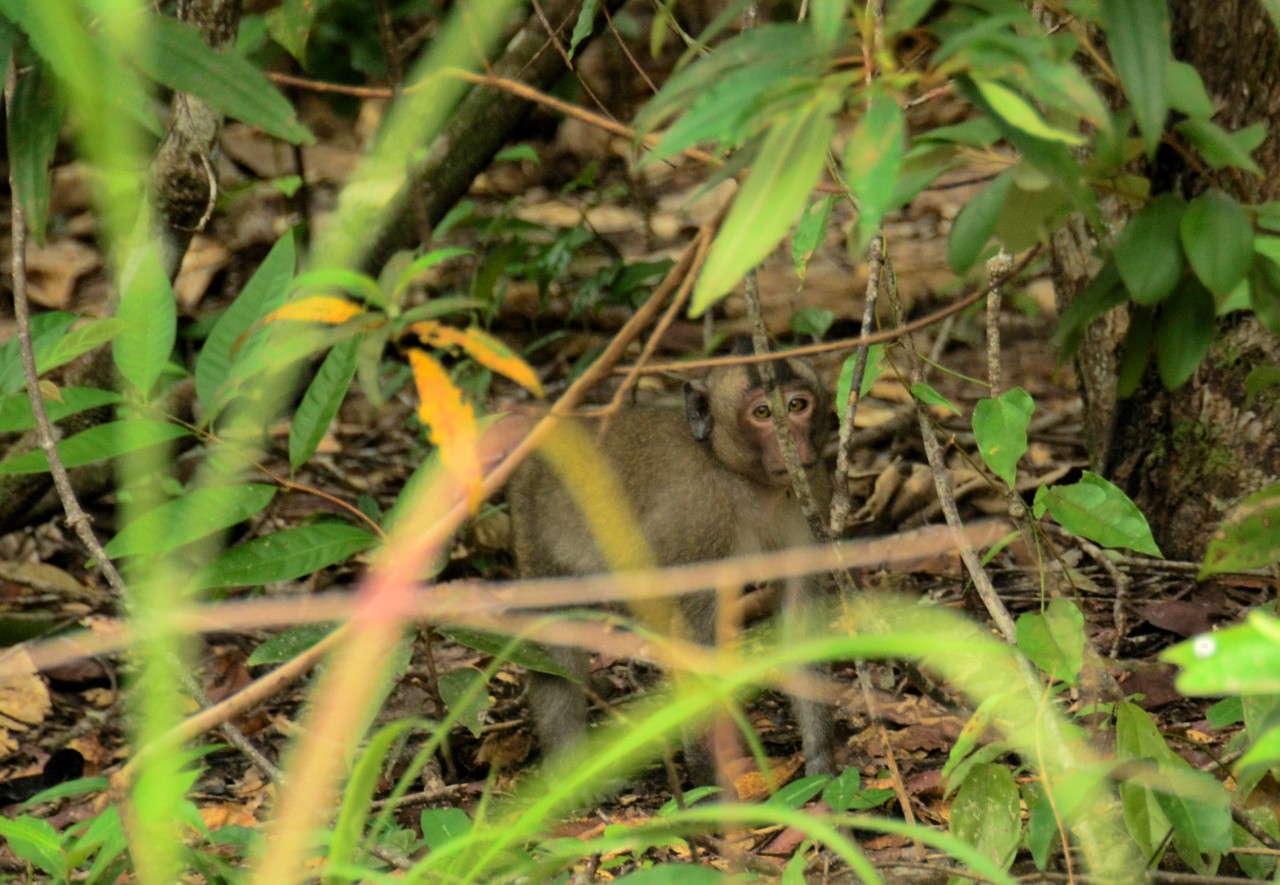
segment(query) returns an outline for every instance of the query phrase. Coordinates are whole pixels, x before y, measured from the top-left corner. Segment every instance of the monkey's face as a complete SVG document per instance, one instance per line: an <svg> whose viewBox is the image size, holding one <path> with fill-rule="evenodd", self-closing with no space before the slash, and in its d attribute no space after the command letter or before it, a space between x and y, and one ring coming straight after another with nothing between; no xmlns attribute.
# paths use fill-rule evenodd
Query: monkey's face
<svg viewBox="0 0 1280 885"><path fill-rule="evenodd" d="M766 392L762 389L752 389L744 397L739 406L738 423L744 440L754 451L758 460L759 478L767 484L782 487L790 487L790 480L783 451L777 435L770 405ZM819 422L817 398L808 386L798 383L782 384L781 391L788 426L801 466L811 474L818 465L818 443L814 435Z"/></svg>

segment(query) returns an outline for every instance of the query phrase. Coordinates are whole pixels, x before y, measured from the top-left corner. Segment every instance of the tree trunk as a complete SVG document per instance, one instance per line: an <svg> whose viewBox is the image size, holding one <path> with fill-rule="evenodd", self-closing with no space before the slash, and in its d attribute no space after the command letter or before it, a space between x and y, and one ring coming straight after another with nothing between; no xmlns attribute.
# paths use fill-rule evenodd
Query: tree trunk
<svg viewBox="0 0 1280 885"><path fill-rule="evenodd" d="M1249 392L1250 373L1258 366L1280 365L1280 340L1245 312L1221 317L1211 351L1188 383L1177 391L1165 391L1152 364L1132 397L1118 402L1114 390L1128 319L1123 307L1094 324L1085 337L1076 361L1086 408L1086 439L1096 468L1126 491L1146 516L1166 557L1198 561L1221 518L1243 497L1280 478L1280 398L1273 387ZM1280 40L1258 0L1170 0L1173 55L1196 67L1220 110L1215 120L1229 132L1258 121L1271 123L1280 107ZM1273 128L1254 155L1265 172L1261 180L1242 174L1220 176L1214 183L1247 203L1275 199L1280 191L1280 130ZM1087 280L1091 243L1083 231L1069 226L1054 237L1053 259L1060 297L1072 298ZM1176 151L1161 149L1150 171L1154 193L1170 190L1190 199L1210 186Z"/></svg>

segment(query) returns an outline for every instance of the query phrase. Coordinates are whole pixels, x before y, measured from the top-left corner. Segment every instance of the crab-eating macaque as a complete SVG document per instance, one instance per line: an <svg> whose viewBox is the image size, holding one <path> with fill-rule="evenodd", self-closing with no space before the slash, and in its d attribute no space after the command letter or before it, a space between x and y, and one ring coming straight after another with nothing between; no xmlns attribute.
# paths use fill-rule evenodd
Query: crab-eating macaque
<svg viewBox="0 0 1280 885"><path fill-rule="evenodd" d="M614 486L626 500L609 502L604 514L628 507L644 540L633 561L669 566L811 544L810 529L794 493L758 367L740 365L713 369L703 382L685 385L686 409L637 406L615 414L597 446L604 465L612 470ZM508 491L517 568L524 578L574 576L601 573L618 566L616 549L611 563L597 548L587 522L561 476L543 457L534 457L514 475ZM830 482L820 458L829 420L827 395L810 362L794 358L779 358L774 365L795 447L819 508L828 506ZM586 732L587 702L580 686L555 675L531 672L527 692L535 729L544 754L568 753ZM807 773L835 773L830 708L815 699L796 696L792 703L801 733ZM717 621L715 593L707 591L683 598L677 609L695 642L714 645ZM714 768L703 744L685 733L686 767L693 783L712 783ZM547 647L548 654L586 685L589 657L581 648ZM802 620L819 580L812 578L788 586L786 615ZM582 427L594 438L597 426L582 421Z"/></svg>

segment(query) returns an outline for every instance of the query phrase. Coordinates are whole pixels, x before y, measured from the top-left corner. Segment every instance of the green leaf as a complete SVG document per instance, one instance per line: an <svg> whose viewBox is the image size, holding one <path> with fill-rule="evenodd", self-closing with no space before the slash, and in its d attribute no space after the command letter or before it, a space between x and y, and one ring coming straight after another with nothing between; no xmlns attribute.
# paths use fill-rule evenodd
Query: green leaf
<svg viewBox="0 0 1280 885"><path fill-rule="evenodd" d="M59 339L47 350L37 362L37 373L41 374L66 364L83 354L95 349L112 340L125 328L125 324L121 319L114 317L103 317L78 324Z"/></svg>
<svg viewBox="0 0 1280 885"><path fill-rule="evenodd" d="M910 389L913 396L928 405L945 409L957 415L961 414L959 409L948 399L930 385L924 382L911 385Z"/></svg>
<svg viewBox="0 0 1280 885"><path fill-rule="evenodd" d="M834 127L832 115L838 100L834 94L820 93L772 126L764 138L761 150L731 208L719 234L712 245L696 285L689 314L696 317L721 298L751 269L760 263L784 236L802 210L823 168Z"/></svg>
<svg viewBox="0 0 1280 885"><path fill-rule="evenodd" d="M1243 624L1229 627L1182 642L1161 653L1161 659L1175 664L1182 668L1175 684L1178 691L1189 696L1280 694L1280 621L1258 610L1252 610Z"/></svg>
<svg viewBox="0 0 1280 885"><path fill-rule="evenodd" d="M391 305L398 307L402 302L405 292L412 283L428 270L437 265L449 260L474 254L472 250L459 247L452 247L433 250L424 255L418 257L408 264L401 272L394 283L389 301Z"/></svg>
<svg viewBox="0 0 1280 885"><path fill-rule="evenodd" d="M1150 360L1155 331L1154 308L1136 306L1130 312L1129 323L1125 338L1120 366L1117 372L1116 393L1120 398L1127 399L1135 393L1145 373Z"/></svg>
<svg viewBox="0 0 1280 885"><path fill-rule="evenodd" d="M1280 485L1271 485L1249 496L1231 510L1220 523L1209 542L1199 576L1202 579L1214 574L1236 572L1269 566L1280 561Z"/></svg>
<svg viewBox="0 0 1280 885"><path fill-rule="evenodd" d="M425 723L414 719L399 719L380 728L367 742L343 787L341 807L329 842L326 863L338 869L351 865L354 861L368 821L373 794L378 785L383 769L391 767L393 749L415 728L422 728Z"/></svg>
<svg viewBox="0 0 1280 885"><path fill-rule="evenodd" d="M313 455L347 394L356 369L356 361L362 337L352 337L341 342L332 349L318 368L297 409L290 427L289 446L290 465L295 471Z"/></svg>
<svg viewBox="0 0 1280 885"><path fill-rule="evenodd" d="M243 543L222 552L201 574L198 585L203 589L238 586L259 586L267 583L292 580L318 571L368 549L377 543L377 537L367 529L338 522L323 522L281 530Z"/></svg>
<svg viewBox="0 0 1280 885"><path fill-rule="evenodd" d="M573 58L578 46L589 37L594 29L594 25L599 6L599 0L584 0L572 32L569 45L569 59Z"/></svg>
<svg viewBox="0 0 1280 885"><path fill-rule="evenodd" d="M483 715L489 707L488 691L473 691L476 681L485 682L484 675L472 669L464 667L441 675L438 682L441 697L446 706L457 722L465 727L476 737L480 737L484 726ZM465 701L466 708L458 707Z"/></svg>
<svg viewBox="0 0 1280 885"><path fill-rule="evenodd" d="M49 206L50 182L49 169L57 146L58 134L64 118L65 106L45 63L38 58L26 60L20 64L12 99L7 109L8 119L6 127L10 179L21 204L31 236L38 243L44 243Z"/></svg>
<svg viewBox="0 0 1280 885"><path fill-rule="evenodd" d="M439 628L437 632L464 646L511 661L523 667L577 681L573 675L557 663L540 647L532 643L520 641L514 641L509 637L487 632L460 628Z"/></svg>
<svg viewBox="0 0 1280 885"><path fill-rule="evenodd" d="M198 399L205 411L203 421L211 425L216 415L215 403L225 404L232 392L222 389L230 378L232 362L245 360L264 343L262 331L241 340L256 323L286 300L296 261L293 235L290 231L279 239L245 286L212 329L196 360L195 383Z"/></svg>
<svg viewBox="0 0 1280 885"><path fill-rule="evenodd" d="M144 449L182 437L190 435L190 431L176 423L151 419L127 419L94 426L58 442L56 448L64 467L71 468L104 461L126 453ZM24 474L45 472L49 469L45 452L37 449L20 454L0 462L0 474Z"/></svg>
<svg viewBox="0 0 1280 885"><path fill-rule="evenodd" d="M0 834L17 857L57 880L65 881L69 872L59 834L46 820L25 815L12 819L0 818Z"/></svg>
<svg viewBox="0 0 1280 885"><path fill-rule="evenodd" d="M123 400L116 392L92 388L68 387L57 390L62 401L45 398L45 408L51 421L56 422L66 417L91 409L116 404ZM24 432L35 427L35 423L28 395L24 391L0 399L0 433Z"/></svg>
<svg viewBox="0 0 1280 885"><path fill-rule="evenodd" d="M1133 502L1116 486L1090 471L1083 471L1079 482L1066 486L1042 487L1037 491L1034 503L1035 516L1039 519L1047 510L1060 525L1069 531L1105 547L1116 548L1126 547L1140 553L1162 557L1145 518Z"/></svg>
<svg viewBox="0 0 1280 885"><path fill-rule="evenodd" d="M290 287L291 293L299 293L309 290L338 290L352 295L372 306L379 307L386 307L386 295L375 279L367 274L353 270L324 267L304 272L295 278Z"/></svg>
<svg viewBox="0 0 1280 885"><path fill-rule="evenodd" d="M462 837L471 831L473 824L467 813L459 808L433 808L424 810L419 818L424 842L432 851L437 851L449 842Z"/></svg>
<svg viewBox="0 0 1280 885"><path fill-rule="evenodd" d="M1027 428L1034 409L1034 401L1023 388L1017 387L1004 392L997 399L983 398L976 404L972 423L979 451L987 466L1011 488L1016 488L1016 465L1027 449Z"/></svg>
<svg viewBox="0 0 1280 885"><path fill-rule="evenodd" d="M846 0L815 0L810 4L809 17L815 36L815 41L822 50L829 52L834 51L843 35L844 29L844 21L850 5Z"/></svg>
<svg viewBox="0 0 1280 885"><path fill-rule="evenodd" d="M315 11L310 0L284 0L279 7L266 13L265 18L270 36L293 57L302 67L306 67L306 52L307 44L314 22Z"/></svg>
<svg viewBox="0 0 1280 885"><path fill-rule="evenodd" d="M835 316L834 312L828 309L811 307L805 307L791 316L790 321L790 326L793 332L798 335L807 336L817 339L821 339L831 327Z"/></svg>
<svg viewBox="0 0 1280 885"><path fill-rule="evenodd" d="M151 50L138 53L133 59L148 76L175 91L198 97L215 110L261 129L271 135L295 144L311 144L315 137L298 120L293 107L257 67L233 51L218 52L208 47L194 27L162 15L148 16L149 33L154 42Z"/></svg>
<svg viewBox="0 0 1280 885"><path fill-rule="evenodd" d="M885 369L883 359L884 345L876 344L868 347L866 364L858 397L864 397L869 393L876 380L882 375ZM854 371L856 367L857 352L849 354L843 364L837 385L836 407L843 422L852 387Z"/></svg>
<svg viewBox="0 0 1280 885"><path fill-rule="evenodd" d="M1211 189L1194 199L1185 210L1180 226L1180 235L1184 250L1197 276L1212 293L1223 295L1230 292L1246 275L1250 267L1254 249L1252 228L1247 213L1238 202L1219 190Z"/></svg>
<svg viewBox="0 0 1280 885"><path fill-rule="evenodd" d="M1208 119L1187 118L1174 126L1175 130L1194 146L1213 170L1235 167L1260 177L1263 173L1261 168L1246 149L1229 133Z"/></svg>
<svg viewBox="0 0 1280 885"><path fill-rule="evenodd" d="M985 188L962 208L954 222L948 242L948 264L957 274L973 266L992 236L1008 191L1014 180L1011 169L1000 174Z"/></svg>
<svg viewBox="0 0 1280 885"><path fill-rule="evenodd" d="M270 503L276 491L276 487L262 484L240 484L198 489L147 511L122 528L105 547L106 553L113 558L118 557L168 552L237 524L260 512Z"/></svg>
<svg viewBox="0 0 1280 885"><path fill-rule="evenodd" d="M804 777L786 784L766 799L766 804L779 806L795 810L800 808L823 792L825 787L832 781L831 777L827 775L817 775Z"/></svg>
<svg viewBox="0 0 1280 885"><path fill-rule="evenodd" d="M121 374L145 398L150 396L172 353L176 337L176 298L171 286L161 267L156 249L152 246L143 246L130 259L132 264L123 275L123 291L116 315L122 325L114 341L114 361Z"/></svg>
<svg viewBox="0 0 1280 885"><path fill-rule="evenodd" d="M802 213L792 240L792 258L798 277L803 280L808 262L814 251L826 241L827 227L835 196L829 195L810 204Z"/></svg>
<svg viewBox="0 0 1280 885"><path fill-rule="evenodd" d="M1012 862L1021 838L1021 811L1019 790L1012 774L1004 766L988 763L973 767L961 785L952 804L950 828L953 835L972 846L999 866L1007 869Z"/></svg>
<svg viewBox="0 0 1280 885"><path fill-rule="evenodd" d="M1249 276L1249 297L1250 305L1260 321L1275 334L1280 334L1280 263L1259 252L1255 252Z"/></svg>
<svg viewBox="0 0 1280 885"><path fill-rule="evenodd" d="M853 808L861 790L861 779L860 774L856 767L851 767L842 772L828 783L823 790L823 800L834 813L841 814Z"/></svg>
<svg viewBox="0 0 1280 885"><path fill-rule="evenodd" d="M1125 303L1127 295L1113 257L1109 257L1092 281L1067 305L1060 318L1053 340L1060 350L1060 360L1064 361L1072 357L1077 350L1088 325L1111 309Z"/></svg>
<svg viewBox="0 0 1280 885"><path fill-rule="evenodd" d="M1180 857L1204 875L1210 874L1216 869L1218 856L1230 851L1232 845L1230 804L1224 790L1219 802L1210 802L1184 795L1187 782L1200 781L1202 790L1206 793L1222 789L1221 784L1207 772L1189 770L1182 773L1180 788L1175 792L1155 791L1155 799L1173 828L1173 844Z"/></svg>
<svg viewBox="0 0 1280 885"><path fill-rule="evenodd" d="M283 663L291 660L312 647L334 631L336 627L331 624L306 624L288 628L271 636L255 649L246 662L250 666L254 666Z"/></svg>
<svg viewBox="0 0 1280 885"><path fill-rule="evenodd" d="M1083 615L1073 603L1063 598L1053 598L1044 613L1026 613L1019 617L1016 626L1016 641L1019 648L1040 670L1072 686L1076 685L1082 668L1085 637Z"/></svg>
<svg viewBox="0 0 1280 885"><path fill-rule="evenodd" d="M1038 111L1023 97L1011 89L998 82L975 78L974 83L994 112L1008 124L1035 138L1075 146L1081 145L1085 141L1078 133L1062 130L1048 125Z"/></svg>
<svg viewBox="0 0 1280 885"><path fill-rule="evenodd" d="M1153 155L1159 143L1169 105L1169 61L1172 56L1169 39L1170 29L1165 0L1102 0L1102 10L1106 23L1106 35L1115 68L1130 102L1149 157Z"/></svg>
<svg viewBox="0 0 1280 885"><path fill-rule="evenodd" d="M1115 260L1119 274L1134 301L1143 305L1154 305L1170 295L1183 275L1185 264L1179 231L1186 204L1173 194L1161 194L1150 201L1133 217L1117 239L1114 249Z"/></svg>
<svg viewBox="0 0 1280 885"><path fill-rule="evenodd" d="M1162 306L1158 320L1155 338L1155 354L1161 379L1167 389L1175 390L1188 381L1207 353L1213 338L1215 327L1215 309L1213 297L1194 277L1188 275Z"/></svg>
<svg viewBox="0 0 1280 885"><path fill-rule="evenodd" d="M1168 67L1169 101L1172 108L1192 118L1207 120L1214 115L1215 110L1202 78L1194 66L1177 60L1171 60Z"/></svg>
<svg viewBox="0 0 1280 885"><path fill-rule="evenodd" d="M885 213L892 209L906 146L906 121L893 93L877 92L871 97L866 111L855 126L843 157L843 168L848 183L858 203L859 215L851 248L856 253L861 253L879 226Z"/></svg>

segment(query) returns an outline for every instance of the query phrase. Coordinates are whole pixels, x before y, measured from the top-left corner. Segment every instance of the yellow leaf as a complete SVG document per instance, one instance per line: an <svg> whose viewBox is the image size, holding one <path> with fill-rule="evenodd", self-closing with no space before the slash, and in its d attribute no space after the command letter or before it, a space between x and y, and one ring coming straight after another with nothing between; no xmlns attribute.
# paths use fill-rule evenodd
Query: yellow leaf
<svg viewBox="0 0 1280 885"><path fill-rule="evenodd" d="M500 340L477 328L459 329L443 325L435 321L424 321L411 324L410 328L426 346L444 349L460 348L478 363L509 378L537 396L543 396L543 390L540 382L530 366Z"/></svg>
<svg viewBox="0 0 1280 885"><path fill-rule="evenodd" d="M446 372L438 363L422 350L412 349L407 353L420 400L418 414L421 421L430 428L429 436L432 443L439 447L443 464L466 491L472 510L477 509L481 499L482 468L477 455L477 427L473 408L463 398L460 390L452 384Z"/></svg>
<svg viewBox="0 0 1280 885"><path fill-rule="evenodd" d="M344 299L333 296L312 296L289 303L267 315L262 322L267 323L279 320L288 320L323 323L337 325L363 313L363 308Z"/></svg>

